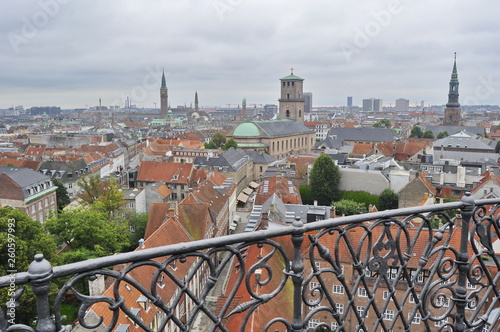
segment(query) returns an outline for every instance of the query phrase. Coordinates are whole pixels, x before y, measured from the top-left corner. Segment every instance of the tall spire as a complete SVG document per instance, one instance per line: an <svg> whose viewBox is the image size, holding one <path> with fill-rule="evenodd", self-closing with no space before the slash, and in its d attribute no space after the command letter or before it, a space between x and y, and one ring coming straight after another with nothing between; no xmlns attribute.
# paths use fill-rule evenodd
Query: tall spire
<svg viewBox="0 0 500 332"><path fill-rule="evenodd" d="M198 95L196 90L195 92L195 104L199 103L198 102Z"/></svg>
<svg viewBox="0 0 500 332"><path fill-rule="evenodd" d="M166 87L166 81L164 71L163 69L162 78L161 88L165 89Z"/></svg>
<svg viewBox="0 0 500 332"><path fill-rule="evenodd" d="M459 85L457 69L456 62L456 51L454 57L454 61L453 68L449 84L449 88L448 101L445 109L443 123L444 125L457 126L461 124L461 113L459 101Z"/></svg>
<svg viewBox="0 0 500 332"><path fill-rule="evenodd" d="M455 51L454 57L454 61L453 68L449 85L449 91L447 107L458 108L460 105L458 101L459 94L458 90L459 86L458 76L456 62L456 53Z"/></svg>
<svg viewBox="0 0 500 332"><path fill-rule="evenodd" d="M454 80L458 81L458 75L456 65L456 51L454 54L454 63L452 72L451 79Z"/></svg>

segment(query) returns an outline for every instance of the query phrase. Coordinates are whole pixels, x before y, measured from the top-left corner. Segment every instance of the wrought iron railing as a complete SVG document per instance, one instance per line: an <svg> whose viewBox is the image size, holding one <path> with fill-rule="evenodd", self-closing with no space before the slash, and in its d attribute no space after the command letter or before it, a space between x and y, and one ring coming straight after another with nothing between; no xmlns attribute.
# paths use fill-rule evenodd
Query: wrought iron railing
<svg viewBox="0 0 500 332"><path fill-rule="evenodd" d="M495 248L499 248L500 226L498 215L500 199L475 201L468 195L458 202L394 210L331 219L304 224L298 218L292 225L274 226L264 230L141 250L55 267L38 254L27 272L0 278L0 288L30 284L35 295L37 308L36 327L32 328L9 320L11 310L23 311L22 307L12 309L12 301L0 311L0 331L64 331L60 310L62 303L70 298L80 304L78 319L73 327L77 330L88 329L94 331L305 331L492 331L497 329L500 315L499 272L500 259L495 255ZM114 283L101 295L84 293L89 290L82 281L97 279ZM58 288L55 298L49 299L49 287L61 279L65 281ZM18 290L13 297L17 302L22 295ZM124 264L123 269L109 269ZM459 212L453 218L451 211Z"/></svg>

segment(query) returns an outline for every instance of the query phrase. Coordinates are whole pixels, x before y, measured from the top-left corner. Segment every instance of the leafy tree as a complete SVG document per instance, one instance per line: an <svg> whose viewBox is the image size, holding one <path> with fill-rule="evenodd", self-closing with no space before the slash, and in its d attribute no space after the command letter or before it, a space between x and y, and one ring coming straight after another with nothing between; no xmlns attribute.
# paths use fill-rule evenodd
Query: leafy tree
<svg viewBox="0 0 500 332"><path fill-rule="evenodd" d="M422 138L428 138L432 139L435 138L433 132L430 130L426 130L423 134Z"/></svg>
<svg viewBox="0 0 500 332"><path fill-rule="evenodd" d="M238 146L237 142L232 138L228 139L221 149L225 150L229 150L231 147L236 149Z"/></svg>
<svg viewBox="0 0 500 332"><path fill-rule="evenodd" d="M450 135L446 132L448 131L441 131L443 132L439 132L437 136L437 139L441 139L446 137Z"/></svg>
<svg viewBox="0 0 500 332"><path fill-rule="evenodd" d="M495 153L499 153L500 151L500 142L499 140L496 144L495 149Z"/></svg>
<svg viewBox="0 0 500 332"><path fill-rule="evenodd" d="M332 203L332 206L334 206L336 210L336 215L338 216L343 215L347 215L345 216L364 213L368 212L366 207L363 203L359 203L352 200L348 200L345 199Z"/></svg>
<svg viewBox="0 0 500 332"><path fill-rule="evenodd" d="M379 210L383 210L394 209L398 208L398 194L391 189L389 188L385 188L380 195L379 200Z"/></svg>
<svg viewBox="0 0 500 332"><path fill-rule="evenodd" d="M392 124L390 120L388 119L383 119L373 125L373 127L380 128L391 128L392 126Z"/></svg>
<svg viewBox="0 0 500 332"><path fill-rule="evenodd" d="M122 219L110 220L105 212L100 211L84 207L65 211L48 219L45 224L46 229L54 238L57 244L64 245L68 247L67 251L75 251L85 249L93 253L98 257L116 253L121 251L128 244L129 236L129 231L126 221Z"/></svg>
<svg viewBox="0 0 500 332"><path fill-rule="evenodd" d="M101 182L99 175L89 175L82 178L77 182L78 186L82 188L83 192L79 197L86 203L94 205L94 209L107 213L110 217L122 207L124 198L123 194L120 190L120 187L114 178L110 178Z"/></svg>
<svg viewBox="0 0 500 332"><path fill-rule="evenodd" d="M70 201L69 195L66 188L63 183L59 180L55 178L52 181L57 187L56 191L57 205L58 210L60 211L71 202Z"/></svg>
<svg viewBox="0 0 500 332"><path fill-rule="evenodd" d="M410 138L422 138L423 134L423 132L421 128L418 125L414 125L412 129L410 134Z"/></svg>
<svg viewBox="0 0 500 332"><path fill-rule="evenodd" d="M129 245L126 249L127 251L134 250L138 245L138 241L142 238L144 238L146 228L148 223L149 213L138 213L134 211L126 214L125 219L127 220L130 227Z"/></svg>
<svg viewBox="0 0 500 332"><path fill-rule="evenodd" d="M204 144L205 149L217 149L217 148L213 142L211 141L209 142Z"/></svg>
<svg viewBox="0 0 500 332"><path fill-rule="evenodd" d="M303 204L312 204L313 202L312 196L311 187L310 185L300 185L299 187L299 191Z"/></svg>
<svg viewBox="0 0 500 332"><path fill-rule="evenodd" d="M216 147L217 148L221 148L226 142L226 137L221 133L216 133L212 136L211 141Z"/></svg>
<svg viewBox="0 0 500 332"><path fill-rule="evenodd" d="M33 220L25 213L17 209L9 207L0 208L0 260L2 263L0 266L0 275L7 275L11 273L6 270L13 270L21 272L26 272L30 264L34 259L34 255L40 253L54 265L58 264L55 255L57 247L51 236L45 233L43 228L40 222ZM31 324L33 319L36 315L36 306L35 297L29 285L25 287L25 291L19 302L23 310L16 311L16 323ZM4 304L12 298L9 294L9 288L0 289L0 303ZM56 289L50 289L52 293Z"/></svg>
<svg viewBox="0 0 500 332"><path fill-rule="evenodd" d="M366 208L370 205L380 206L379 205L379 197L378 195L374 195L364 191L342 191L339 200L345 200L343 199L352 200L359 203L363 203Z"/></svg>
<svg viewBox="0 0 500 332"><path fill-rule="evenodd" d="M337 200L340 194L339 189L338 190L341 175L338 167L328 155L322 153L315 161L309 175L309 180L311 188L313 200L317 200L319 205L330 205L333 201Z"/></svg>

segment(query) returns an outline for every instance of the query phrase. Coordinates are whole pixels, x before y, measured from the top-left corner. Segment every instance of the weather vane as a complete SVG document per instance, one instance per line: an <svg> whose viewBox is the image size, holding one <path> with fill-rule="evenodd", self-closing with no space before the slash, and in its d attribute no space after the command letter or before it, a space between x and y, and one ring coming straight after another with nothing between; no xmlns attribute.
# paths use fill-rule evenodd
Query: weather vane
<svg viewBox="0 0 500 332"><path fill-rule="evenodd" d="M292 66L290 69L291 71L291 75L293 75L293 72L294 68Z"/></svg>

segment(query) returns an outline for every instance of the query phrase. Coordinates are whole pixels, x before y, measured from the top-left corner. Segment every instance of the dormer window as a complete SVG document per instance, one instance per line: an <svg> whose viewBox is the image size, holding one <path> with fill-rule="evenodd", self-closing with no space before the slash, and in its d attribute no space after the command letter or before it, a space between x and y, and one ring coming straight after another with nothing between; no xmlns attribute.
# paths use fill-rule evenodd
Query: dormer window
<svg viewBox="0 0 500 332"><path fill-rule="evenodd" d="M150 307L149 304L149 300L143 295L141 295L138 299L137 301L140 306L145 310L148 311Z"/></svg>

